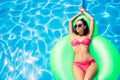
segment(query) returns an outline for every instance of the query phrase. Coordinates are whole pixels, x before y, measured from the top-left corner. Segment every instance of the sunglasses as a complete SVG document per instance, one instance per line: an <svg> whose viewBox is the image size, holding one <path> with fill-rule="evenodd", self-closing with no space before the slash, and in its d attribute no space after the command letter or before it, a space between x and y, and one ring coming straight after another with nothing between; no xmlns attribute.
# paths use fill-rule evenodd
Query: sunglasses
<svg viewBox="0 0 120 80"><path fill-rule="evenodd" d="M77 24L79 25L74 25L79 28L82 27L83 24Z"/></svg>

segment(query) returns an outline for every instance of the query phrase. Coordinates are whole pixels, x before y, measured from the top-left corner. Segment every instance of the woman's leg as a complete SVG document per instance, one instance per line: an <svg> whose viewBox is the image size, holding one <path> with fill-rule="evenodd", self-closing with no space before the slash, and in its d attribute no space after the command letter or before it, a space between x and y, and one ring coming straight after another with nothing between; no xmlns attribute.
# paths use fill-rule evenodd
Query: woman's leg
<svg viewBox="0 0 120 80"><path fill-rule="evenodd" d="M73 70L75 78L75 80L84 80L85 73L78 67L75 65L73 65Z"/></svg>
<svg viewBox="0 0 120 80"><path fill-rule="evenodd" d="M97 72L97 64L96 63L92 63L88 68L86 71L86 72L84 80L92 80L93 76L94 77Z"/></svg>

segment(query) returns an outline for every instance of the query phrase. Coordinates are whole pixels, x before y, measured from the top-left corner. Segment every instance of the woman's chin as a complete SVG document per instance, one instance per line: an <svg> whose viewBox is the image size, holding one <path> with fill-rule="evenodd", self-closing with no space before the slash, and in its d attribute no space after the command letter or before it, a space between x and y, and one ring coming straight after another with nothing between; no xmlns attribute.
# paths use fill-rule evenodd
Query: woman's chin
<svg viewBox="0 0 120 80"><path fill-rule="evenodd" d="M80 30L77 30L78 33L80 33Z"/></svg>

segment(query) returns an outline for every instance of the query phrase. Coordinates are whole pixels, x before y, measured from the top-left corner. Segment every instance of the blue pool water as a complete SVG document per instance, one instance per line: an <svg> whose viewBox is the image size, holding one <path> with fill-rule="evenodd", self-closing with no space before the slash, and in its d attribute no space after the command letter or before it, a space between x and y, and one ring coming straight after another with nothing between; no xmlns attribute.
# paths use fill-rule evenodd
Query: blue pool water
<svg viewBox="0 0 120 80"><path fill-rule="evenodd" d="M59 39L63 37L69 33L68 24L69 20L76 14L79 12L79 5L81 2L81 0L0 0L0 80L54 80L52 73L50 69L50 54L52 49L54 45ZM112 41L117 48L120 53L120 4L120 0L86 0L86 6L87 10L95 19L98 25L99 33L100 35L105 37Z"/></svg>

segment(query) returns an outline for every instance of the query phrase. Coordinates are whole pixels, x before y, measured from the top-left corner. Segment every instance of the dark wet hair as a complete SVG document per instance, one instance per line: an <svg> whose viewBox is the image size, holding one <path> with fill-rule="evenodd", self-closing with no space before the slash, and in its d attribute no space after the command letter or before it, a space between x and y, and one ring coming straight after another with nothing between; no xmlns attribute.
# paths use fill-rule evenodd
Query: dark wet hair
<svg viewBox="0 0 120 80"><path fill-rule="evenodd" d="M89 30L87 22L82 18L80 19L78 19L77 22L79 21L83 21L81 22L85 25L83 26L86 26L86 30L85 28L83 35L87 35L89 32ZM72 27L73 32L77 35L79 34L76 30L77 25L76 27L76 25Z"/></svg>

